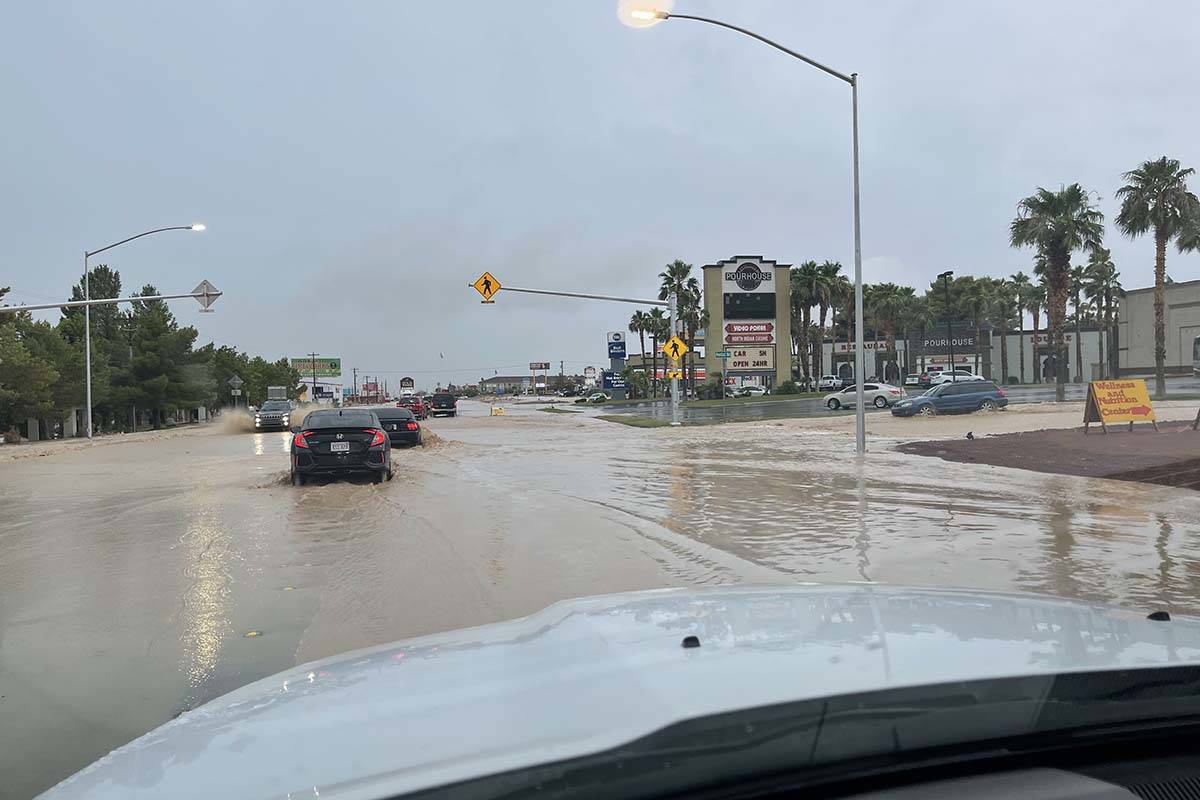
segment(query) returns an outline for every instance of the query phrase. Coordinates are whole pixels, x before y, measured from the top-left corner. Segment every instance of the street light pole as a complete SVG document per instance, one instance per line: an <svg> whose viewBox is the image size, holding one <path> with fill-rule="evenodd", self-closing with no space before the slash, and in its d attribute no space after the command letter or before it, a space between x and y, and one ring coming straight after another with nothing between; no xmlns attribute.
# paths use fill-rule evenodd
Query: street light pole
<svg viewBox="0 0 1200 800"><path fill-rule="evenodd" d="M853 193L853 212L855 279L855 326L856 432L856 453L865 454L864 363L864 318L861 252L859 149L858 98L859 79L857 73L844 74L761 35L741 27L715 19L693 15L673 13L648 8L629 11L630 23L641 28L670 19L687 19L721 27L749 36L848 84L851 89L852 111Z"/></svg>
<svg viewBox="0 0 1200 800"><path fill-rule="evenodd" d="M956 380L951 319L950 294L950 279L954 274L952 270L948 270L938 275L938 278L943 281L946 312L947 343L949 350L949 364L950 380L955 383Z"/></svg>
<svg viewBox="0 0 1200 800"><path fill-rule="evenodd" d="M98 249L84 252L84 292L86 301L90 301L90 278L89 261L90 257L114 248L139 238L167 231L180 230L205 231L206 225L199 223L186 226L170 226L143 232ZM85 421L86 435L89 440L93 438L92 405L90 323L90 305L84 305L85 319L85 364L86 406Z"/></svg>

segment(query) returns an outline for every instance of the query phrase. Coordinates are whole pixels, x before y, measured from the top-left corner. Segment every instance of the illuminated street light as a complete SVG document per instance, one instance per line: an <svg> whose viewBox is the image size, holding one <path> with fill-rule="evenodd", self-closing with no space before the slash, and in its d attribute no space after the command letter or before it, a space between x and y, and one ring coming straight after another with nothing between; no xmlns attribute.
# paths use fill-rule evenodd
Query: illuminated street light
<svg viewBox="0 0 1200 800"><path fill-rule="evenodd" d="M618 4L618 18L629 27L644 28L668 19L686 19L701 22L728 29L749 36L848 84L851 89L852 111L853 195L854 263L855 313L856 453L865 454L865 424L864 393L865 367L863 335L864 329L864 308L861 255L858 118L858 75L842 73L765 37L741 27L715 19L693 15L672 13L666 3L656 3L657 8L635 0L621 0Z"/></svg>

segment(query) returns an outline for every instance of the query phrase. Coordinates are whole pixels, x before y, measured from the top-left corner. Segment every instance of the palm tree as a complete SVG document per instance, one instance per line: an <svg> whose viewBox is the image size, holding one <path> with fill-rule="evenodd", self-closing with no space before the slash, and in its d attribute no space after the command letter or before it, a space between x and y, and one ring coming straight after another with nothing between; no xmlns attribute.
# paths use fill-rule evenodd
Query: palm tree
<svg viewBox="0 0 1200 800"><path fill-rule="evenodd" d="M1041 311L1045 303L1046 293L1044 284L1039 283L1029 285L1025 295L1025 303L1031 314L1032 329L1031 340L1033 344L1033 367L1032 383L1041 383L1041 374L1037 357L1037 343L1040 327Z"/></svg>
<svg viewBox="0 0 1200 800"><path fill-rule="evenodd" d="M665 300L673 293L676 298L676 323L693 319L700 304L701 291L698 281L691 273L694 266L676 258L659 273L661 281L659 300ZM689 349L694 349L695 328L688 325L685 329ZM671 331L672 336L679 331Z"/></svg>
<svg viewBox="0 0 1200 800"><path fill-rule="evenodd" d="M1025 348L1024 344L1025 338L1023 333L1024 323L1024 312L1026 308L1026 299L1031 285L1029 278L1022 271L1018 271L1010 279L1014 292L1017 324L1019 335L1019 354L1020 364L1019 373L1021 385L1025 383Z"/></svg>
<svg viewBox="0 0 1200 800"><path fill-rule="evenodd" d="M648 313L647 331L650 335L652 340L652 370L653 374L651 382L653 395L657 397L658 386L657 367L660 340L668 339L669 320L665 315L661 307L655 307Z"/></svg>
<svg viewBox="0 0 1200 800"><path fill-rule="evenodd" d="M1065 351L1063 347L1063 325L1069 287L1070 256L1073 251L1082 250L1089 253L1102 246L1103 214L1093 206L1090 195L1076 182L1055 192L1040 187L1035 194L1023 199L1018 203L1017 214L1010 226L1010 242L1014 247L1035 246L1046 258L1048 293L1048 307L1051 347L1056 357L1056 401L1065 400Z"/></svg>
<svg viewBox="0 0 1200 800"><path fill-rule="evenodd" d="M1001 385L1007 385L1009 375L1008 362L1007 335L1011 326L1017 320L1019 326L1020 314L1018 308L1018 294L1015 283L1010 280L996 280L993 286L992 301L989 315L993 325L999 329L1001 349Z"/></svg>
<svg viewBox="0 0 1200 800"><path fill-rule="evenodd" d="M1195 171L1191 168L1181 168L1179 161L1165 157L1147 162L1121 176L1128 182L1116 192L1122 202L1116 225L1131 239L1153 230L1155 242L1155 291L1154 298L1155 370L1156 396L1162 398L1165 393L1165 361L1164 284L1166 272L1166 245L1174 238L1180 252L1200 247L1200 236L1195 235L1200 223L1200 201L1187 187L1187 180Z"/></svg>
<svg viewBox="0 0 1200 800"><path fill-rule="evenodd" d="M961 279L965 282L959 294L960 307L972 320L975 331L975 350L974 357L976 374L981 374L981 362L983 349L982 330L983 321L987 318L993 301L992 296L992 279L984 277L978 278L968 278Z"/></svg>
<svg viewBox="0 0 1200 800"><path fill-rule="evenodd" d="M873 285L870 295L871 312L879 327L883 327L886 343L885 380L891 378L886 373L886 364L895 360L896 356L895 335L896 329L902 322L909 301L914 291L909 287L902 287L890 282Z"/></svg>
<svg viewBox="0 0 1200 800"><path fill-rule="evenodd" d="M1102 368L1102 378L1107 378L1110 372L1109 363L1105 358L1105 351L1107 346L1110 361L1113 353L1112 340L1113 319L1112 315L1114 298L1121 289L1118 273L1111 259L1111 251L1101 248L1093 252L1085 269L1083 290L1086 297L1096 306L1102 330L1099 355Z"/></svg>
<svg viewBox="0 0 1200 800"><path fill-rule="evenodd" d="M1083 382L1082 363L1082 340L1081 335L1083 307L1082 294L1085 268L1081 266L1072 266L1070 270L1070 283L1071 299L1074 312L1076 355L1075 383Z"/></svg>
<svg viewBox="0 0 1200 800"><path fill-rule="evenodd" d="M840 262L826 260L817 268L817 280L814 286L816 293L815 299L818 305L818 314L820 339L818 343L816 371L817 375L823 374L823 342L826 316L833 301L833 293L836 282L842 269Z"/></svg>
<svg viewBox="0 0 1200 800"><path fill-rule="evenodd" d="M832 282L830 290L831 308L835 310L833 316L836 320L836 309L840 308L844 311L846 352L850 353L850 329L855 299L855 293L854 286L845 275L837 275ZM836 322L832 322L834 330L832 339L836 344ZM838 374L833 367L831 353L831 374Z"/></svg>
<svg viewBox="0 0 1200 800"><path fill-rule="evenodd" d="M810 358L810 334L811 308L818 300L816 289L819 269L815 261L807 261L789 270L789 276L791 291L792 317L799 317L800 329L793 328L793 338L802 369L806 377L812 377L812 362Z"/></svg>
<svg viewBox="0 0 1200 800"><path fill-rule="evenodd" d="M633 313L629 322L628 329L630 333L634 333L639 335L640 345L640 352L644 364L645 346L645 335L647 331L648 319L648 314L640 309Z"/></svg>

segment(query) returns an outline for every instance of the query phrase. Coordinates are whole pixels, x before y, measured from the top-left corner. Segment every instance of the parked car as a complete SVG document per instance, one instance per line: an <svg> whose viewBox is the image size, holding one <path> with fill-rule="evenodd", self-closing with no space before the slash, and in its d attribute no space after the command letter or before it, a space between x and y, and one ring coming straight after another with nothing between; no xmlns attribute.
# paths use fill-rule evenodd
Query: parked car
<svg viewBox="0 0 1200 800"><path fill-rule="evenodd" d="M422 397L414 395L402 397L397 402L395 406L409 409L417 420L422 420L428 417L429 409Z"/></svg>
<svg viewBox="0 0 1200 800"><path fill-rule="evenodd" d="M456 416L457 410L457 399L454 394L447 392L439 392L431 395L429 406L429 413L435 416L443 414L452 417Z"/></svg>
<svg viewBox="0 0 1200 800"><path fill-rule="evenodd" d="M575 400L575 404L586 403L601 403L610 399L604 392L595 392L583 397L581 397Z"/></svg>
<svg viewBox="0 0 1200 800"><path fill-rule="evenodd" d="M986 379L975 373L969 367L956 367L953 371L947 370L939 370L929 375L929 385L934 386L949 382L974 381L981 381Z"/></svg>
<svg viewBox="0 0 1200 800"><path fill-rule="evenodd" d="M867 383L863 385L864 395L864 402L882 409L894 404L906 396L904 389L892 385L879 383ZM837 410L844 407L854 407L856 403L857 385L851 385L838 392L825 396L824 401L828 408L832 410Z"/></svg>
<svg viewBox="0 0 1200 800"><path fill-rule="evenodd" d="M290 451L292 485L302 485L311 477L322 475L368 474L375 483L381 482L385 476L390 480L392 476L391 459L391 442L375 412L367 409L330 409L310 412L300 425L292 428L293 436Z"/></svg>
<svg viewBox="0 0 1200 800"><path fill-rule="evenodd" d="M754 385L741 386L735 391L734 396L739 397L760 397L769 394L769 390L765 387Z"/></svg>
<svg viewBox="0 0 1200 800"><path fill-rule="evenodd" d="M410 409L402 407L376 409L375 413L379 420L392 445L419 446L423 444L421 428L414 414Z"/></svg>
<svg viewBox="0 0 1200 800"><path fill-rule="evenodd" d="M992 382L984 380L946 382L930 388L925 393L914 398L903 399L892 406L892 414L896 416L912 416L918 414L928 416L944 413L983 411L992 411L1007 406L1008 400L1005 391Z"/></svg>
<svg viewBox="0 0 1200 800"><path fill-rule="evenodd" d="M918 373L906 374L903 380L903 387L916 387L921 385L922 375Z"/></svg>
<svg viewBox="0 0 1200 800"><path fill-rule="evenodd" d="M833 375L826 375L821 376L817 384L817 391L834 391L843 388L843 382L840 377Z"/></svg>
<svg viewBox="0 0 1200 800"><path fill-rule="evenodd" d="M290 414L293 408L288 400L267 400L254 414L254 427L255 431L268 430L287 430L290 426Z"/></svg>

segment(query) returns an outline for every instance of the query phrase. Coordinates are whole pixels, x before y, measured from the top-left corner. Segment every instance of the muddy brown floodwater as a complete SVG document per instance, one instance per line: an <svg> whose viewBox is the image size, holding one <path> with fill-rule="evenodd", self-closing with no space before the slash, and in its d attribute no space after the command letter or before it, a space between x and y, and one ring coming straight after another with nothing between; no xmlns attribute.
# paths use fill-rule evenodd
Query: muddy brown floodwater
<svg viewBox="0 0 1200 800"><path fill-rule="evenodd" d="M427 422L437 440L424 449L395 451L397 478L382 485L343 482L294 488L286 484L287 434L230 434L216 426L87 447L60 445L0 454L0 797L27 797L180 712L253 680L308 660L393 639L524 615L566 597L662 586L807 580L859 580L1030 591L1182 612L1200 612L1199 492L953 462L897 452L877 433L865 461L853 459L850 430L795 427L771 422L689 429L633 429L580 415L543 413L532 407L510 407L505 416L489 417L483 404L463 402L463 416Z"/></svg>

